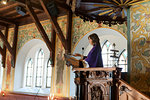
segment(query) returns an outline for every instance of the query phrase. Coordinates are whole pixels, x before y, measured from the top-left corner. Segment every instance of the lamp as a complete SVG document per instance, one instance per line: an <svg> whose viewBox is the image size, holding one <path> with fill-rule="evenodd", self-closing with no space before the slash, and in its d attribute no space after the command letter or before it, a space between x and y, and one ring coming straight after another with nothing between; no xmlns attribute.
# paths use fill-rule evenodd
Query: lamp
<svg viewBox="0 0 150 100"><path fill-rule="evenodd" d="M2 4L5 4L6 5L8 1L9 0L0 0Z"/></svg>
<svg viewBox="0 0 150 100"><path fill-rule="evenodd" d="M17 13L23 16L26 14L26 10L22 7L21 6L17 6L16 9Z"/></svg>

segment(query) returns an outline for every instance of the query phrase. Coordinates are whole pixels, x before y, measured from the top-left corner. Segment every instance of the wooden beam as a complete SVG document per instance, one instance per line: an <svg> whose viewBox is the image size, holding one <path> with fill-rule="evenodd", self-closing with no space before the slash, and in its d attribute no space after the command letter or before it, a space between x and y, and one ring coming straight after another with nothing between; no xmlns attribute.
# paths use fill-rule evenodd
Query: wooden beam
<svg viewBox="0 0 150 100"><path fill-rule="evenodd" d="M16 58L16 54L17 44L18 32L18 25L16 24L14 28L14 34L13 47L13 54L12 59L13 57L12 61L13 61L12 67L15 67Z"/></svg>
<svg viewBox="0 0 150 100"><path fill-rule="evenodd" d="M65 49L66 51L67 49L67 42L60 27L57 21L57 18L56 17L52 17L52 16L49 12L43 0L40 0L42 6L45 12L49 18L55 30L55 31L59 38L62 44Z"/></svg>
<svg viewBox="0 0 150 100"><path fill-rule="evenodd" d="M51 52L54 52L53 46L48 37L45 31L38 18L36 14L31 6L29 1L27 0L27 4L26 7L35 24L40 33L48 48Z"/></svg>
<svg viewBox="0 0 150 100"><path fill-rule="evenodd" d="M7 24L0 22L1 27L2 26L5 26L6 28Z"/></svg>
<svg viewBox="0 0 150 100"><path fill-rule="evenodd" d="M4 44L6 46L9 51L12 56L13 54L13 50L8 41L7 40L7 39L1 31L0 32L0 37Z"/></svg>
<svg viewBox="0 0 150 100"><path fill-rule="evenodd" d="M56 37L56 33L52 25L51 39L51 43L53 44L54 52L50 52L50 54L52 61L52 66L54 66L55 58L55 43Z"/></svg>
<svg viewBox="0 0 150 100"><path fill-rule="evenodd" d="M12 20L1 17L0 16L0 21L1 21L8 24L16 24L16 22L12 21Z"/></svg>
<svg viewBox="0 0 150 100"><path fill-rule="evenodd" d="M0 46L0 53L3 57L4 51Z"/></svg>
<svg viewBox="0 0 150 100"><path fill-rule="evenodd" d="M15 16L12 16L11 19L18 20L22 19L20 18L25 18L30 16L28 11L26 14L26 15L23 16L19 14ZM38 10L34 10L36 14L42 13L42 12Z"/></svg>
<svg viewBox="0 0 150 100"><path fill-rule="evenodd" d="M13 11L6 12L0 15L4 16L13 15L11 14L17 13L16 10L11 10Z"/></svg>
<svg viewBox="0 0 150 100"><path fill-rule="evenodd" d="M11 4L7 4L7 6L5 6L1 8L0 7L0 12L4 12L4 11L14 7L18 5L18 3L9 3Z"/></svg>
<svg viewBox="0 0 150 100"><path fill-rule="evenodd" d="M3 48L4 54L2 56L2 60L3 66L5 69L6 57L6 47L3 43ZM8 31L9 27L7 25L5 28L5 38L8 39Z"/></svg>
<svg viewBox="0 0 150 100"><path fill-rule="evenodd" d="M67 11L71 11L71 7L69 5L60 3L61 2L56 1L56 5L57 4L59 8L60 6L63 10Z"/></svg>
<svg viewBox="0 0 150 100"><path fill-rule="evenodd" d="M67 43L68 47L67 45L68 48L67 53L71 53L71 39L72 25L72 13L73 12L69 11L67 17L67 30L66 39Z"/></svg>
<svg viewBox="0 0 150 100"><path fill-rule="evenodd" d="M34 9L38 9L42 11L43 11L43 8L39 5L31 2L31 7L36 8ZM26 2L25 1L27 0L15 0L15 1L24 6L26 6Z"/></svg>

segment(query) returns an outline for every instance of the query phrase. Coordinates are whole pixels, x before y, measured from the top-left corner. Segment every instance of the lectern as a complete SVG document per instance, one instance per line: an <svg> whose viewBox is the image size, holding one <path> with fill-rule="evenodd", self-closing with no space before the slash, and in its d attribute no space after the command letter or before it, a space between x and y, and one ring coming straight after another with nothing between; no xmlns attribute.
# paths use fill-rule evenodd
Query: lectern
<svg viewBox="0 0 150 100"><path fill-rule="evenodd" d="M116 67L108 68L102 68L98 67L96 68L74 68L73 70L75 74L76 93L76 96L77 100L119 100L119 86L118 82L121 77L121 68Z"/></svg>

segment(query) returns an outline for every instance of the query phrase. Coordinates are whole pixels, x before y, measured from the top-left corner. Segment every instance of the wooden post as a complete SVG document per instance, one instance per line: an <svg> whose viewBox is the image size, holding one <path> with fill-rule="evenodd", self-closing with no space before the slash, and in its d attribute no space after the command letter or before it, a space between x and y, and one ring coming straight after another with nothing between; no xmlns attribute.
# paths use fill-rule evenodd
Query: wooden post
<svg viewBox="0 0 150 100"><path fill-rule="evenodd" d="M68 46L67 50L67 53L71 53L71 40L72 26L72 11L68 11L67 14L68 12L67 19L67 32L66 36L67 46L68 44L67 48Z"/></svg>
<svg viewBox="0 0 150 100"><path fill-rule="evenodd" d="M3 57L4 52L2 48L0 46L0 53Z"/></svg>
<svg viewBox="0 0 150 100"><path fill-rule="evenodd" d="M44 10L51 22L55 30L55 31L59 38L62 44L65 49L66 51L67 49L67 42L60 27L57 21L57 18L52 16L51 15L48 10L43 0L40 0L40 2Z"/></svg>
<svg viewBox="0 0 150 100"><path fill-rule="evenodd" d="M6 47L7 46L3 45L3 50L4 52L2 56L2 63L4 68L5 68L6 58ZM5 32L5 36L7 40L8 38L8 31L9 27L7 26L6 25Z"/></svg>
<svg viewBox="0 0 150 100"><path fill-rule="evenodd" d="M16 24L14 28L14 34L13 47L13 53L12 60L13 62L12 67L15 67L16 57L16 52L17 46L18 32L18 25Z"/></svg>
<svg viewBox="0 0 150 100"><path fill-rule="evenodd" d="M7 48L9 51L12 56L13 54L13 50L8 41L7 40L7 39L4 34L0 31L0 37L4 44Z"/></svg>
<svg viewBox="0 0 150 100"><path fill-rule="evenodd" d="M30 4L30 1L28 0L26 0L26 7L35 24L40 33L48 48L51 52L54 52L53 46L54 47L52 43L50 41L45 31L38 18L36 14Z"/></svg>
<svg viewBox="0 0 150 100"><path fill-rule="evenodd" d="M56 37L56 33L52 25L51 39L51 43L53 44L54 52L50 52L50 54L52 61L52 66L54 66L55 58L55 43Z"/></svg>

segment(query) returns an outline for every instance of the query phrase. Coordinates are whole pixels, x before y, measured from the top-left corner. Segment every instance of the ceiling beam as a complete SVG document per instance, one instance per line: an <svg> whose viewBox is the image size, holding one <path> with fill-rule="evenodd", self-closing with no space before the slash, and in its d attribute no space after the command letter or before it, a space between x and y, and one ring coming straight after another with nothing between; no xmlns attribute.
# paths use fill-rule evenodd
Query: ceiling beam
<svg viewBox="0 0 150 100"><path fill-rule="evenodd" d="M0 31L0 37L4 44L7 48L11 55L13 55L13 53L14 53L12 48L7 40L7 39L4 34Z"/></svg>
<svg viewBox="0 0 150 100"><path fill-rule="evenodd" d="M27 4L26 7L35 24L40 33L48 48L51 52L54 52L53 46L48 37L45 31L38 18L31 5L30 4L29 0L25 0L27 1L26 4Z"/></svg>
<svg viewBox="0 0 150 100"><path fill-rule="evenodd" d="M28 11L27 13L26 11L26 15L23 16L19 14L15 16L14 16L11 18L15 20L16 19L17 20L22 18L26 18L26 17L30 16ZM37 14L42 13L42 12L38 10L34 10L35 13Z"/></svg>
<svg viewBox="0 0 150 100"><path fill-rule="evenodd" d="M0 25L3 26L7 26L7 24L0 22Z"/></svg>
<svg viewBox="0 0 150 100"><path fill-rule="evenodd" d="M3 16L7 16L12 14L17 13L16 10L11 10L13 11L6 12L0 15Z"/></svg>
<svg viewBox="0 0 150 100"><path fill-rule="evenodd" d="M8 24L16 24L16 22L12 21L12 20L1 17L0 16L0 21L1 21Z"/></svg>
<svg viewBox="0 0 150 100"><path fill-rule="evenodd" d="M59 8L60 6L63 10L67 11L71 11L71 7L69 5L60 3L61 2L56 1L56 5L57 4Z"/></svg>
<svg viewBox="0 0 150 100"><path fill-rule="evenodd" d="M101 0L83 0L80 2L84 2L97 3L103 3L103 1Z"/></svg>
<svg viewBox="0 0 150 100"><path fill-rule="evenodd" d="M52 16L49 12L43 0L40 0L42 6L44 10L51 22L55 30L55 31L59 38L62 44L65 49L66 51L67 49L67 42L60 27L57 21L57 18L56 17L52 17Z"/></svg>
<svg viewBox="0 0 150 100"><path fill-rule="evenodd" d="M4 11L14 7L18 5L18 3L10 3L12 4L7 4L7 5L1 8L0 7L0 12L4 12Z"/></svg>
<svg viewBox="0 0 150 100"><path fill-rule="evenodd" d="M31 7L36 8L34 9L38 9L42 11L43 11L43 8L39 5L31 2ZM26 2L25 1L27 0L15 0L15 1L24 6L26 6Z"/></svg>

